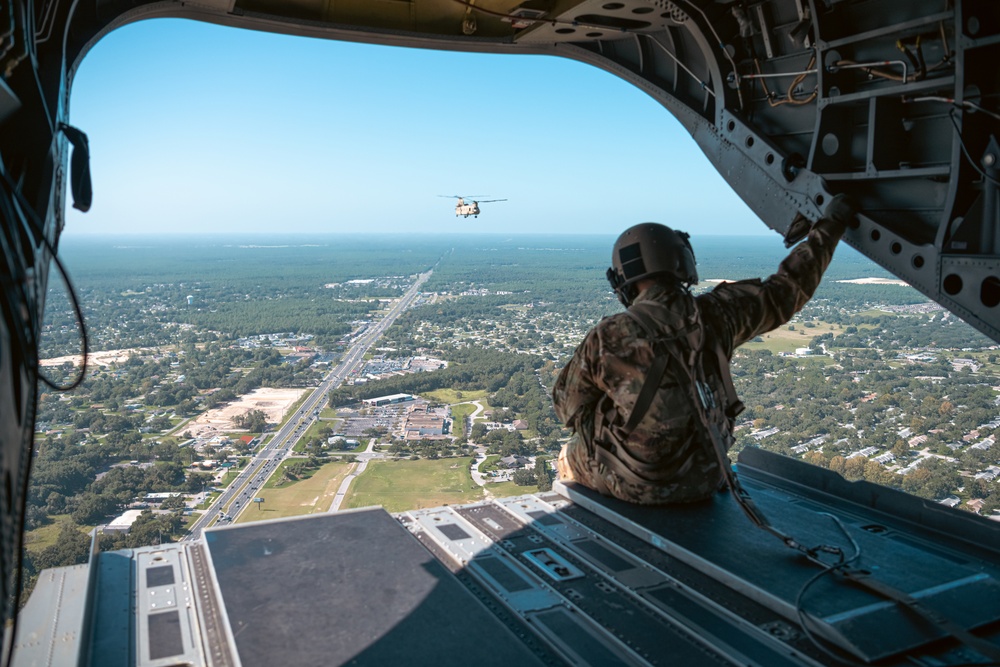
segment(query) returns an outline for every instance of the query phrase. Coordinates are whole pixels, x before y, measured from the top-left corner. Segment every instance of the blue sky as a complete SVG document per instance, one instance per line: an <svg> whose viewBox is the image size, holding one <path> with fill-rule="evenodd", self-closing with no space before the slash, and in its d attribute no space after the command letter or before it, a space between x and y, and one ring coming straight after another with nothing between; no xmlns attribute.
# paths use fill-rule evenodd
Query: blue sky
<svg viewBox="0 0 1000 667"><path fill-rule="evenodd" d="M126 26L105 37L85 58L74 81L70 121L90 136L95 203L88 215L69 210L67 234L237 232L615 233L637 222L653 219L696 234L771 234L728 187L672 116L638 89L596 68L553 57L468 54L371 46L258 33L181 20L161 19ZM506 202L484 205L480 218L454 218L452 201L436 196L453 194L506 198Z"/></svg>

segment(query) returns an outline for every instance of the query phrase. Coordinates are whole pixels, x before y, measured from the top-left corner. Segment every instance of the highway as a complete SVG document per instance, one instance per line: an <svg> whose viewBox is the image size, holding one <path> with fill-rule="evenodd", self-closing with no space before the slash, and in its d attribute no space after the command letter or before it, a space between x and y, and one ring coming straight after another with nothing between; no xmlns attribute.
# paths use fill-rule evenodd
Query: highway
<svg viewBox="0 0 1000 667"><path fill-rule="evenodd" d="M419 275L412 286L396 302L382 319L372 325L356 339L337 365L321 382L262 448L257 453L192 527L185 540L199 539L203 530L218 520L224 522L232 521L252 503L258 489L276 469L279 462L289 455L294 445L318 416L330 391L340 386L359 363L369 349L393 323L415 300L420 288L432 274L433 269Z"/></svg>

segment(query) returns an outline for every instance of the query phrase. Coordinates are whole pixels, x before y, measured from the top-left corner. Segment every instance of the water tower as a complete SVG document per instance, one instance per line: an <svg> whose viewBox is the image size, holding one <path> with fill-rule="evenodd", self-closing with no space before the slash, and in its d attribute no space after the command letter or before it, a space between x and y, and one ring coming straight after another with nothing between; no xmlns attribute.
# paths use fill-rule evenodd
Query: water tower
<svg viewBox="0 0 1000 667"><path fill-rule="evenodd" d="M193 304L194 296L192 295L188 295L186 298L188 306L189 306Z"/></svg>

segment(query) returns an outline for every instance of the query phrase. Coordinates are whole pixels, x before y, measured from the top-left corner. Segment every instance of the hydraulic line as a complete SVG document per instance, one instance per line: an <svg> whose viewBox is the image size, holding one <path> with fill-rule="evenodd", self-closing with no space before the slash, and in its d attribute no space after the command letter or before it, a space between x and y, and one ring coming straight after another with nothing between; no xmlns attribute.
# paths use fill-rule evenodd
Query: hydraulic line
<svg viewBox="0 0 1000 667"><path fill-rule="evenodd" d="M908 72L907 63L902 60L888 60L865 62L858 62L851 60L839 60L827 69L833 73L841 69L864 69L869 75L905 83L908 81ZM895 65L901 66L903 72L901 77L892 73L881 70L873 69L878 66L892 66Z"/></svg>
<svg viewBox="0 0 1000 667"><path fill-rule="evenodd" d="M815 100L818 95L818 89L814 89L807 97L800 99L794 97L794 91L805 79L807 75L818 73L814 67L816 58L814 53L805 70L792 73L781 73L766 75L761 73L759 63L755 58L754 62L759 75L749 75L743 78L755 78L760 80L769 105L773 108L786 104L800 106L810 103ZM785 97L774 100L777 95L769 90L766 83L766 78L773 78L793 75L797 76L788 87Z"/></svg>
<svg viewBox="0 0 1000 667"><path fill-rule="evenodd" d="M963 108L971 111L983 113L997 120L1000 120L1000 114L991 111L973 102L969 101L958 102L953 98L938 96L919 96L921 97L904 98L904 103L911 103L932 101L946 103L952 105L957 108Z"/></svg>

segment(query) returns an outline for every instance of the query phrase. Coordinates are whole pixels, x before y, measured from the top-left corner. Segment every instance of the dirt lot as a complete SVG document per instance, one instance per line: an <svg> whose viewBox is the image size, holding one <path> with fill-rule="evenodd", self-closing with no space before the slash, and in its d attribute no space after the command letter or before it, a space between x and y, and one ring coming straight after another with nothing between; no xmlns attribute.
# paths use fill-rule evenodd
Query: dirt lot
<svg viewBox="0 0 1000 667"><path fill-rule="evenodd" d="M259 388L220 408L209 410L190 423L185 428L194 437L209 437L215 434L241 430L231 421L234 417L244 414L256 408L265 412L269 423L278 424L291 406L308 390L301 388Z"/></svg>
<svg viewBox="0 0 1000 667"><path fill-rule="evenodd" d="M92 352L88 355L88 363L89 367L98 366L109 366L116 363L124 363L133 353L141 355L151 353L150 349L140 349L129 349L111 350ZM58 366L68 362L78 366L82 357L78 354L40 360L39 364L42 366Z"/></svg>

